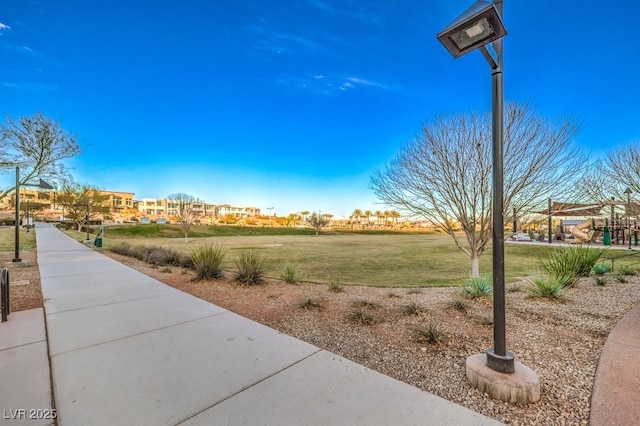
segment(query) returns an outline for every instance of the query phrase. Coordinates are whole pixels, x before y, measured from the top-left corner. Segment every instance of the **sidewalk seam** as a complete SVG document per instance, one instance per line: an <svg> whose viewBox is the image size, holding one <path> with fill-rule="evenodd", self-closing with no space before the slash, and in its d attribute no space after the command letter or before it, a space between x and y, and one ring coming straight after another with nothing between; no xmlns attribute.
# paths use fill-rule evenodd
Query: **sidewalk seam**
<svg viewBox="0 0 640 426"><path fill-rule="evenodd" d="M53 357L74 352L80 350L107 344L134 337L140 336L151 333L161 330L167 329L185 324L210 318L224 314L231 313L230 311L226 310L218 313L173 324L138 333L133 334L102 342L91 345L79 347L71 350L68 350L54 354Z"/></svg>
<svg viewBox="0 0 640 426"><path fill-rule="evenodd" d="M243 388L223 399L184 419L174 424L177 426L224 402L238 395L247 390L252 388L261 383L279 374L304 361L311 357L316 355L325 350L317 347L317 351L313 352L306 356L291 364L286 366L279 370L265 377L254 383Z"/></svg>

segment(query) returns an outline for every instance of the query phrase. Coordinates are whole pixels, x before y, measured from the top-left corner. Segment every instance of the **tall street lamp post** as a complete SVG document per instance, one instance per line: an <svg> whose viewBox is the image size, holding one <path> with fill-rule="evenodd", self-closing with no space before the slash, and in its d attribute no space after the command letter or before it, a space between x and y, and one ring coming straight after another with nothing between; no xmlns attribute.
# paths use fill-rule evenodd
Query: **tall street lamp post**
<svg viewBox="0 0 640 426"><path fill-rule="evenodd" d="M457 58L478 48L491 67L492 85L492 199L493 287L494 346L486 351L485 356L471 356L467 361L467 376L476 387L489 393L492 397L526 403L537 401L539 397L539 382L536 373L519 363L517 372L513 353L506 351L505 311L504 238L503 124L503 38L507 33L502 21L503 7L503 0L492 2L478 0L436 36L452 55ZM499 375L518 373L507 384ZM486 48L489 43L493 44L494 55ZM485 361L479 363L481 358Z"/></svg>
<svg viewBox="0 0 640 426"><path fill-rule="evenodd" d="M631 237L630 208L630 196L632 193L632 191L628 186L624 192L627 196L627 212L626 210L628 233L628 249L631 250Z"/></svg>

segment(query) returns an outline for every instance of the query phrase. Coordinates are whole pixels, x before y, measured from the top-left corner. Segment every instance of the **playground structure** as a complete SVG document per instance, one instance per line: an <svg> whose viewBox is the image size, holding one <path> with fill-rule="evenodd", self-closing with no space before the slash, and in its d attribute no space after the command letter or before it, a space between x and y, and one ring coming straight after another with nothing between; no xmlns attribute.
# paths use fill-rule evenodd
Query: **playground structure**
<svg viewBox="0 0 640 426"><path fill-rule="evenodd" d="M601 237L602 244L606 246L614 244L619 244L623 245L627 244L631 245L638 246L638 234L640 231L637 220L633 220L630 218L623 218L615 217L611 220L608 218L603 219L599 218L594 218L572 227L571 233L574 237L573 244L585 244L597 241Z"/></svg>
<svg viewBox="0 0 640 426"><path fill-rule="evenodd" d="M637 247L640 230L640 223L637 219L640 215L640 204L620 201L612 199L603 202L590 204L583 204L549 201L547 209L534 213L543 216L537 223L536 231L529 230L530 238L523 240L544 241L547 237L550 244L555 240L569 241L573 244L601 243L606 246L615 245L625 245ZM516 233L516 220L514 211L514 240L522 242L524 233Z"/></svg>

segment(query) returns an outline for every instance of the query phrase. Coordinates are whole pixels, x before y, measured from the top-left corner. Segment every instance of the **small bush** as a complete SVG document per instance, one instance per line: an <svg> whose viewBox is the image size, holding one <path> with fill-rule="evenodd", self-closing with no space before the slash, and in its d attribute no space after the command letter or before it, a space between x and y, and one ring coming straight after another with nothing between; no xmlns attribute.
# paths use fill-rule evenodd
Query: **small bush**
<svg viewBox="0 0 640 426"><path fill-rule="evenodd" d="M349 312L348 317L347 317L350 321L366 325L374 323L374 317L361 308L355 309Z"/></svg>
<svg viewBox="0 0 640 426"><path fill-rule="evenodd" d="M489 274L484 276L476 277L469 277L463 280L462 287L463 293L466 297L471 298L479 298L483 297L490 298L492 297L492 278Z"/></svg>
<svg viewBox="0 0 640 426"><path fill-rule="evenodd" d="M220 246L203 245L205 246L199 246L192 250L190 258L193 264L196 275L194 279L195 281L221 278L224 274L222 263L225 257L225 253Z"/></svg>
<svg viewBox="0 0 640 426"><path fill-rule="evenodd" d="M256 285L264 283L264 259L259 254L252 250L243 250L239 252L237 258L233 261L237 269L234 279L237 282L244 285Z"/></svg>
<svg viewBox="0 0 640 426"><path fill-rule="evenodd" d="M611 271L611 267L608 265L601 263L599 264L595 264L592 269L593 272L597 275L603 275Z"/></svg>
<svg viewBox="0 0 640 426"><path fill-rule="evenodd" d="M539 298L559 299L561 296L561 292L565 287L562 282L551 276L546 277L540 277L529 279L529 283L527 286L527 291L530 297Z"/></svg>
<svg viewBox="0 0 640 426"><path fill-rule="evenodd" d="M421 294L422 292L422 290L418 289L411 289L409 290L408 290L406 294L410 295L411 294Z"/></svg>
<svg viewBox="0 0 640 426"><path fill-rule="evenodd" d="M507 291L512 293L521 291L521 287L520 283L512 283L511 285L507 287Z"/></svg>
<svg viewBox="0 0 640 426"><path fill-rule="evenodd" d="M172 269L168 266L164 268L160 271L163 273L172 273Z"/></svg>
<svg viewBox="0 0 640 426"><path fill-rule="evenodd" d="M421 313L425 312L425 309L419 304L415 302L412 302L408 304L401 307L402 312L406 315L418 315Z"/></svg>
<svg viewBox="0 0 640 426"><path fill-rule="evenodd" d="M623 264L619 265L617 269L619 274L621 275L625 275L630 276L634 275L637 273L636 269L630 266L631 265L629 265Z"/></svg>
<svg viewBox="0 0 640 426"><path fill-rule="evenodd" d="M454 309L463 312L467 310L468 304L466 300L456 297L450 302L450 306Z"/></svg>
<svg viewBox="0 0 640 426"><path fill-rule="evenodd" d="M119 242L110 249L112 252L125 256L134 257L133 253L133 249L132 245L126 242Z"/></svg>
<svg viewBox="0 0 640 426"><path fill-rule="evenodd" d="M286 282L290 284L297 284L302 278L301 274L300 274L296 265L290 262L284 262L281 266L281 278Z"/></svg>
<svg viewBox="0 0 640 426"><path fill-rule="evenodd" d="M544 271L554 277L562 277L565 282L570 278L566 286L571 287L575 285L580 277L584 277L589 275L593 267L604 252L604 249L595 249L578 245L567 247L557 247L540 259L541 267Z"/></svg>
<svg viewBox="0 0 640 426"><path fill-rule="evenodd" d="M308 310L312 309L316 309L321 307L320 303L317 302L310 298L307 298L301 302L297 305L299 308Z"/></svg>
<svg viewBox="0 0 640 426"><path fill-rule="evenodd" d="M620 275L622 274L618 275L614 278L620 283L627 283L628 281L625 275Z"/></svg>
<svg viewBox="0 0 640 426"><path fill-rule="evenodd" d="M595 285L601 286L605 286L607 282L607 279L604 277L600 276L596 276L595 279Z"/></svg>
<svg viewBox="0 0 640 426"><path fill-rule="evenodd" d="M344 290L343 286L340 282L336 281L333 281L328 285L329 291L336 293L344 292Z"/></svg>
<svg viewBox="0 0 640 426"><path fill-rule="evenodd" d="M387 297L392 298L400 298L401 296L394 292L390 291L391 292L387 293Z"/></svg>
<svg viewBox="0 0 640 426"><path fill-rule="evenodd" d="M428 326L423 326L415 329L416 341L421 343L425 342L429 344L437 344L444 341L444 333L441 331L439 326L436 322L430 321Z"/></svg>

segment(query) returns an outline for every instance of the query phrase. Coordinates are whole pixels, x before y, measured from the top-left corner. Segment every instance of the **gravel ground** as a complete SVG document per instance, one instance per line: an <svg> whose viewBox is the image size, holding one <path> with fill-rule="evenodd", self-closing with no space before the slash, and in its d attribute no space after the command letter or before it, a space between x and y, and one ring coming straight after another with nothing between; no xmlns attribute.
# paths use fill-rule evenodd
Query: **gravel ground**
<svg viewBox="0 0 640 426"><path fill-rule="evenodd" d="M15 255L14 251L8 252L0 252L0 264L9 270L10 286L10 312L14 312L36 308L43 306L43 300L40 283L40 278L35 249L32 251L21 251L20 256L22 262L16 263L12 261Z"/></svg>
<svg viewBox="0 0 640 426"><path fill-rule="evenodd" d="M193 282L193 272L178 268L155 268L136 260L104 251L107 255L163 282L281 331L505 423L516 425L565 425L588 424L590 400L598 358L606 336L620 318L640 300L640 278L627 276L624 283L611 276L605 286L595 285L594 278L585 278L574 288L566 290L562 302L528 298L523 283L509 284L507 294L507 348L516 355L516 359L534 370L540 377L542 398L538 403L522 406L494 400L470 386L465 374L465 361L468 356L483 352L492 345L492 304L487 299L463 300L457 288L430 288L418 289L345 286L341 292L332 292L328 285L308 283L293 285L270 279L262 286L240 287L229 279ZM406 312L411 303L423 309L410 315ZM452 303L461 299L466 308L457 310ZM437 337L438 343L428 343L425 336Z"/></svg>

